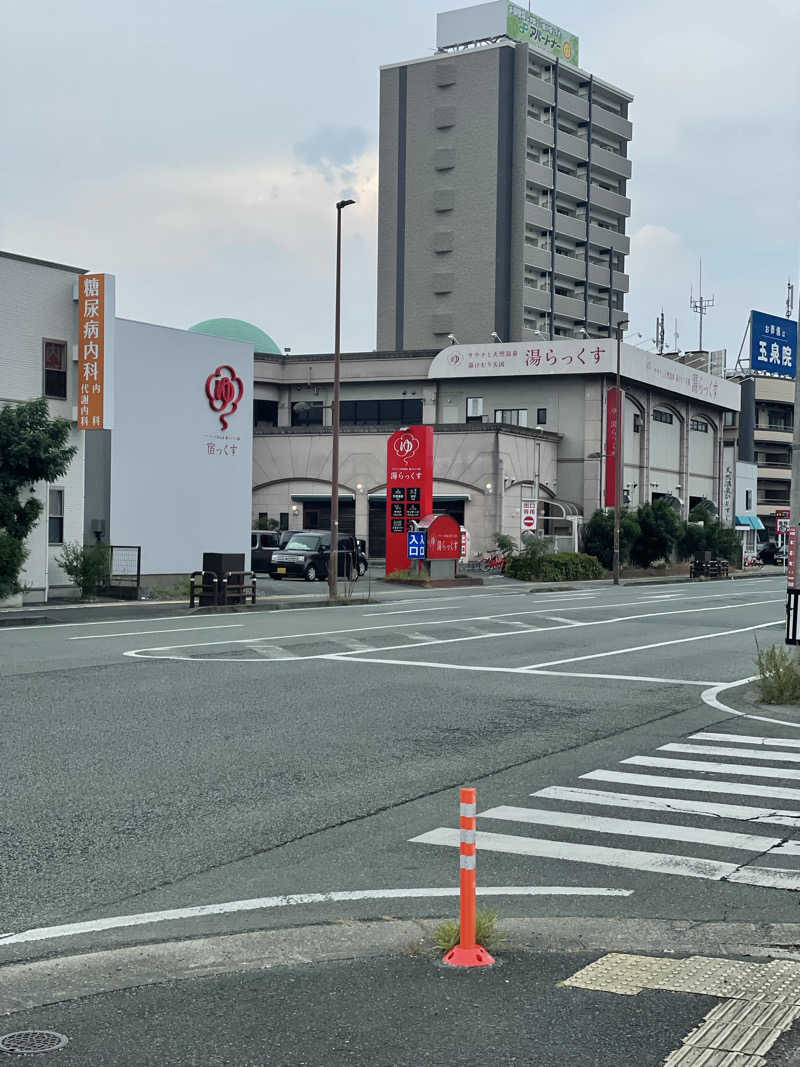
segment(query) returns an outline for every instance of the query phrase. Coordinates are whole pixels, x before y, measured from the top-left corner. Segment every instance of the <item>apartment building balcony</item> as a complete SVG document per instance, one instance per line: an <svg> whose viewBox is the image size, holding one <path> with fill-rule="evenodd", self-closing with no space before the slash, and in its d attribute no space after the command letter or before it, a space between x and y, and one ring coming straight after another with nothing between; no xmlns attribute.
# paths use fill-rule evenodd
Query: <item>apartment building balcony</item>
<svg viewBox="0 0 800 1067"><path fill-rule="evenodd" d="M551 189L553 185L553 174L552 167L548 165L534 162L530 160L526 161L525 176L527 180L542 188Z"/></svg>
<svg viewBox="0 0 800 1067"><path fill-rule="evenodd" d="M611 248L626 255L630 252L630 240L625 234L618 231L606 229L595 223L591 223L589 229L589 236L591 245L604 250Z"/></svg>
<svg viewBox="0 0 800 1067"><path fill-rule="evenodd" d="M525 222L544 230L548 231L552 230L552 208L546 207L526 202L525 207Z"/></svg>
<svg viewBox="0 0 800 1067"><path fill-rule="evenodd" d="M609 281L609 272L607 268L590 263L589 270L589 282L601 288L607 288ZM612 271L612 289L625 293L629 293L629 276L625 273L618 271Z"/></svg>
<svg viewBox="0 0 800 1067"><path fill-rule="evenodd" d="M631 161L624 156L620 155L597 146L593 144L592 151L592 162L593 166L601 167L610 173L619 176L630 178L632 172Z"/></svg>
<svg viewBox="0 0 800 1067"><path fill-rule="evenodd" d="M567 156L575 160L586 162L588 159L588 145L585 139L560 130L559 129L557 137L558 153L562 153Z"/></svg>
<svg viewBox="0 0 800 1067"><path fill-rule="evenodd" d="M557 275L581 282L585 282L585 261L582 253L580 257L576 257L556 253L555 258L555 268Z"/></svg>
<svg viewBox="0 0 800 1067"><path fill-rule="evenodd" d="M596 103L593 103L592 112L592 122L594 126L630 141L633 134L632 125L630 121L604 108Z"/></svg>
<svg viewBox="0 0 800 1067"><path fill-rule="evenodd" d="M523 288L522 299L524 307L533 309L537 311L549 311L550 307L551 295L549 289L540 289L530 284L526 279L526 283Z"/></svg>
<svg viewBox="0 0 800 1067"><path fill-rule="evenodd" d="M556 224L555 228L557 232L578 240L585 240L586 232L586 226L585 219L563 214L557 211L555 216Z"/></svg>
<svg viewBox="0 0 800 1067"><path fill-rule="evenodd" d="M791 463L782 464L766 463L763 465L757 464L757 478L759 482L763 479L768 479L774 481L784 481L788 484L791 480Z"/></svg>
<svg viewBox="0 0 800 1067"><path fill-rule="evenodd" d="M568 297L556 294L554 305L554 315L576 320L583 322L584 318L585 307L583 297Z"/></svg>
<svg viewBox="0 0 800 1067"><path fill-rule="evenodd" d="M526 130L527 135L534 143L552 148L554 144L554 131L552 125L540 121L530 117L527 117Z"/></svg>
<svg viewBox="0 0 800 1067"><path fill-rule="evenodd" d="M556 178L556 188L558 192L562 192L580 202L586 202L587 198L587 182L585 178L581 179L562 172L558 172Z"/></svg>
<svg viewBox="0 0 800 1067"><path fill-rule="evenodd" d="M758 443L792 444L793 432L791 427L787 428L784 424L776 425L769 425L763 424L755 427L754 432L754 441Z"/></svg>
<svg viewBox="0 0 800 1067"><path fill-rule="evenodd" d="M600 303L590 299L588 306L588 319L589 323L595 326L608 327L608 302Z"/></svg>
<svg viewBox="0 0 800 1067"><path fill-rule="evenodd" d="M589 114L588 99L567 91L560 89L558 99L558 104L559 110L565 114L583 121L588 121Z"/></svg>
<svg viewBox="0 0 800 1067"><path fill-rule="evenodd" d="M526 245L524 253L525 266L530 266L539 270L550 271L552 264L552 257L550 249L541 248L536 246Z"/></svg>
<svg viewBox="0 0 800 1067"><path fill-rule="evenodd" d="M597 206L616 213L625 217L629 217L631 212L631 202L629 198L605 189L593 183L590 190L590 195L591 203L596 204Z"/></svg>
<svg viewBox="0 0 800 1067"><path fill-rule="evenodd" d="M527 90L530 97L547 105L554 106L555 98L554 87L552 82L547 82L529 73Z"/></svg>

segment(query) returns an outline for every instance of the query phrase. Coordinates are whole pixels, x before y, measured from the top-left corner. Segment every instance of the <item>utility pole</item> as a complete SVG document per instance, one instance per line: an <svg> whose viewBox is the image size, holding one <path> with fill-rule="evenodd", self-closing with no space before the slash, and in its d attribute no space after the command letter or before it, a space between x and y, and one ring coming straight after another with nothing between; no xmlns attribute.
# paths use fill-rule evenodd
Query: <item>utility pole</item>
<svg viewBox="0 0 800 1067"><path fill-rule="evenodd" d="M623 425L623 416L624 410L622 402L621 381L621 348L624 329L628 326L628 322L618 322L616 329L617 350L616 367L616 395L617 417L615 451L615 484L614 507L613 550L613 585L620 585L620 511L622 480L622 450L624 438Z"/></svg>
<svg viewBox="0 0 800 1067"><path fill-rule="evenodd" d="M699 315L699 351L703 352L703 319L710 308L714 306L715 300L714 296L704 299L702 295L702 259L700 259L699 280L699 294L696 300L693 296L693 291L690 289L690 309Z"/></svg>
<svg viewBox="0 0 800 1067"><path fill-rule="evenodd" d="M795 376L794 417L792 452L792 471L790 493L790 526L800 526L800 373ZM799 327L800 331L800 305L798 311Z"/></svg>

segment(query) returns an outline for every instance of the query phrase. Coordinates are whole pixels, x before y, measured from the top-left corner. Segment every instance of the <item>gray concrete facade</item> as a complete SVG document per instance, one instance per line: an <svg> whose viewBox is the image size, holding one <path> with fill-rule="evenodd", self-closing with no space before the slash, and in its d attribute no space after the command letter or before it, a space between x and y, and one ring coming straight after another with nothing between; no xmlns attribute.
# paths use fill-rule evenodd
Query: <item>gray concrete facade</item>
<svg viewBox="0 0 800 1067"><path fill-rule="evenodd" d="M628 116L631 95L529 46L506 39L381 69L378 258L378 350L443 346L451 333L462 343L484 343L494 331L504 340L608 335L611 326L624 318L624 294L629 290L624 260L629 250L627 182L632 170L626 151L633 132Z"/></svg>

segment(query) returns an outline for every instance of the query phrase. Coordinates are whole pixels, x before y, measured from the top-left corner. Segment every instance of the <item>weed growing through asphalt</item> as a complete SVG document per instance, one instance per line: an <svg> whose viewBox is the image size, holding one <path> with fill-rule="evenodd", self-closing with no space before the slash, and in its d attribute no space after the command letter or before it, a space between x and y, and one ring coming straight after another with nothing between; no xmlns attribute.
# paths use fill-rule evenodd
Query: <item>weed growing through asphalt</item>
<svg viewBox="0 0 800 1067"><path fill-rule="evenodd" d="M488 908L484 909L478 908L476 914L476 943L489 951L502 945L507 939L507 934L497 928L498 914L496 910ZM434 930L434 940L438 949L445 953L457 945L460 939L460 926L458 920L443 920Z"/></svg>
<svg viewBox="0 0 800 1067"><path fill-rule="evenodd" d="M766 703L779 704L791 704L800 703L800 673L796 662L787 649L777 645L762 650L756 641L757 654L756 661L759 674L759 683L762 701Z"/></svg>

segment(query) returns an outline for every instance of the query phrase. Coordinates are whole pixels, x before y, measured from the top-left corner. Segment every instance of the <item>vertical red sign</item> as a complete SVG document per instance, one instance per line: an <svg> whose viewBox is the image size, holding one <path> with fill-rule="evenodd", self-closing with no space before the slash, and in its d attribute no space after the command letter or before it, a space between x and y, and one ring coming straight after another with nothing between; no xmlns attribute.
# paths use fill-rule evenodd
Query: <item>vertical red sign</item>
<svg viewBox="0 0 800 1067"><path fill-rule="evenodd" d="M414 522L433 513L433 426L412 426L397 431L389 437L387 445L386 512L386 574L407 569L409 565L407 534L413 529Z"/></svg>
<svg viewBox="0 0 800 1067"><path fill-rule="evenodd" d="M616 453L619 435L619 403L620 395L617 388L613 387L607 391L606 410L605 482L605 507L613 507L616 502Z"/></svg>
<svg viewBox="0 0 800 1067"><path fill-rule="evenodd" d="M797 568L798 532L798 527L795 525L790 525L787 532L787 545L788 549L787 558L787 584L789 588L796 588Z"/></svg>

